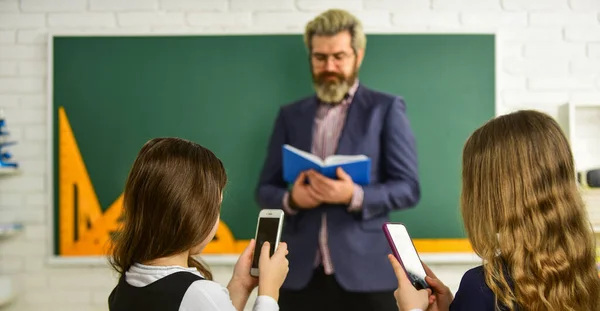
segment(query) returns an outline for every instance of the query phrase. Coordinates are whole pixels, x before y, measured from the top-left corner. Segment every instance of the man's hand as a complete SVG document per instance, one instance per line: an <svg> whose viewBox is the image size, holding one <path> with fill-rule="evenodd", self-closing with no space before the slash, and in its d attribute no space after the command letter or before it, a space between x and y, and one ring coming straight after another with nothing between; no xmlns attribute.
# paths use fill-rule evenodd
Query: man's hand
<svg viewBox="0 0 600 311"><path fill-rule="evenodd" d="M318 200L315 196L311 189L310 185L305 184L307 176L307 172L302 172L297 178L294 183L290 196L294 206L298 208L305 209L310 209L314 208L322 203L322 201Z"/></svg>
<svg viewBox="0 0 600 311"><path fill-rule="evenodd" d="M344 172L339 166L336 172L339 179L330 179L312 170L308 171L307 174L309 180L310 186L309 192L313 198L322 202L334 204L350 204L354 191L354 183L352 179L348 174Z"/></svg>

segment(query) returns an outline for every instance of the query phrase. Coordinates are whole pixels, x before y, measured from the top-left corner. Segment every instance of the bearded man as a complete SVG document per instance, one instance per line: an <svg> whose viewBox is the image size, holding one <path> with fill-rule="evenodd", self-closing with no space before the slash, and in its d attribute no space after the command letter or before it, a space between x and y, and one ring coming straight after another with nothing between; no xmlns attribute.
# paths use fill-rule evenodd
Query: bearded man
<svg viewBox="0 0 600 311"><path fill-rule="evenodd" d="M282 238L288 245L289 273L280 292L279 303L281 311L354 310L397 310L393 292L397 285L397 280L387 258L391 251L381 227L388 220L391 211L414 207L420 198L415 139L405 112L405 103L403 98L369 89L358 81L358 72L365 53L366 37L360 22L356 17L343 10L328 10L307 24L304 37L309 56L314 88L316 94L281 107L275 122L256 192L256 200L261 208L283 209L286 214ZM361 186L354 183L351 177L339 168L336 179L330 179L312 170L301 174L293 185L288 185L282 177L282 147L285 143L323 158L336 154L350 155L365 154L371 159L370 184Z"/></svg>

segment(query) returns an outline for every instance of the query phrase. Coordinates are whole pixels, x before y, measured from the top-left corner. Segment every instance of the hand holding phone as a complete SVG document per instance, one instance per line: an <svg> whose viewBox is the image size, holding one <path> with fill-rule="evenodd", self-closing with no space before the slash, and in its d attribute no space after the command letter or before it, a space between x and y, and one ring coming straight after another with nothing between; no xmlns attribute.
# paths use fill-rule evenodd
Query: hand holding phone
<svg viewBox="0 0 600 311"><path fill-rule="evenodd" d="M286 242L280 242L278 248L272 256L269 256L270 245L269 241L265 241L262 247L259 262L259 279L258 292L259 296L266 295L278 300L279 296L279 291L285 280L289 271L289 262L286 257L288 253Z"/></svg>
<svg viewBox="0 0 600 311"><path fill-rule="evenodd" d="M383 229L395 257L401 265L412 284L417 290L431 288L425 280L426 272L422 264L419 256L404 224L400 223L392 223L388 222L383 225Z"/></svg>
<svg viewBox="0 0 600 311"><path fill-rule="evenodd" d="M431 295L431 289L424 289L418 290L413 286L411 281L396 258L390 254L388 258L393 268L395 274L398 280L398 288L394 291L394 295L399 310L429 310L429 305L435 301L435 297ZM443 309L434 309L437 310L445 310Z"/></svg>
<svg viewBox="0 0 600 311"><path fill-rule="evenodd" d="M273 256L274 252L278 248L280 240L284 217L283 211L279 209L262 209L259 214L255 238L255 246L250 274L255 277L259 277L259 259L261 255L261 250L265 241L269 242L270 249L269 256Z"/></svg>

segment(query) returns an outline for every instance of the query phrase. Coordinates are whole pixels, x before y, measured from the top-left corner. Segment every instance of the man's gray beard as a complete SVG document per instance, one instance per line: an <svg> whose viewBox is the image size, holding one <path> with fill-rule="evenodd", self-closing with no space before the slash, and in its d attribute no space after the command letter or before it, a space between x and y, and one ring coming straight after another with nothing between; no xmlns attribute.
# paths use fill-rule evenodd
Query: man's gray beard
<svg viewBox="0 0 600 311"><path fill-rule="evenodd" d="M317 97L322 101L326 103L335 104L340 103L348 92L352 86L345 80L340 82L328 83L321 84L315 83L313 84L316 92Z"/></svg>

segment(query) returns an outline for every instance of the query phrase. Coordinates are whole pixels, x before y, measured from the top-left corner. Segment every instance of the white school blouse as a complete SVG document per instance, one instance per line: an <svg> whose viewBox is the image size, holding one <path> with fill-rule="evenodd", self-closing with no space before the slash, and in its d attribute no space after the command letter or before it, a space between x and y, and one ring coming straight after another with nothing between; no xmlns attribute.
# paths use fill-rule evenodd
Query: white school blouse
<svg viewBox="0 0 600 311"><path fill-rule="evenodd" d="M237 311L233 305L228 292L227 288L214 281L201 280L192 283L186 292L181 302L179 311ZM154 282L175 272L186 271L197 275L202 276L195 268L186 268L178 266L149 266L136 263L126 272L126 282L132 286L141 287L146 286ZM253 311L279 311L278 303L271 296L258 296L253 307Z"/></svg>

